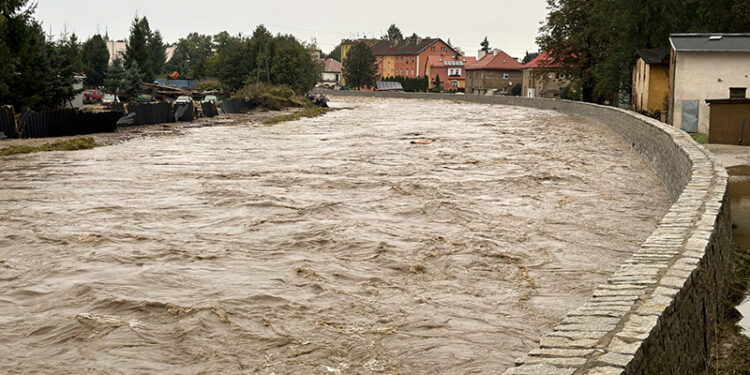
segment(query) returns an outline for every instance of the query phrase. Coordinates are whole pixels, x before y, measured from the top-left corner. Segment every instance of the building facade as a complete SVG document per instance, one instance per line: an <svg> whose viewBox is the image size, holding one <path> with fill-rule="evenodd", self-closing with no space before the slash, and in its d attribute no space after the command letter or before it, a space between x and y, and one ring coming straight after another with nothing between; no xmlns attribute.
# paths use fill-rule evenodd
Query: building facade
<svg viewBox="0 0 750 375"><path fill-rule="evenodd" d="M686 131L708 134L710 121L710 108L705 100L728 97L732 88L750 88L750 34L672 34L670 38L671 47L670 70L669 123L676 127Z"/></svg>
<svg viewBox="0 0 750 375"><path fill-rule="evenodd" d="M431 89L438 76L444 91L459 91L465 89L466 73L467 75L466 67L476 63L476 58L472 57L458 56L453 56L447 60L441 57L435 58L428 58L426 65L426 75L429 77L430 87Z"/></svg>
<svg viewBox="0 0 750 375"><path fill-rule="evenodd" d="M466 92L471 93L479 93L493 89L502 94L509 95L514 85L522 85L522 64L499 49L496 49L487 53L480 51L479 58L476 63L466 67L467 72L466 79Z"/></svg>
<svg viewBox="0 0 750 375"><path fill-rule="evenodd" d="M645 112L651 114L657 113L668 110L669 87L669 52L659 49L640 49L636 51L637 60L632 72L632 101L633 109L639 112Z"/></svg>
<svg viewBox="0 0 750 375"><path fill-rule="evenodd" d="M563 73L559 71L560 65L553 61L546 52L539 54L531 61L523 66L522 70L523 74L523 83L522 96L533 98L561 98L564 90L571 85L571 80Z"/></svg>
<svg viewBox="0 0 750 375"><path fill-rule="evenodd" d="M334 59L318 59L318 63L322 65L321 75L319 79L319 83L325 84L329 84L338 85L341 83L342 64Z"/></svg>

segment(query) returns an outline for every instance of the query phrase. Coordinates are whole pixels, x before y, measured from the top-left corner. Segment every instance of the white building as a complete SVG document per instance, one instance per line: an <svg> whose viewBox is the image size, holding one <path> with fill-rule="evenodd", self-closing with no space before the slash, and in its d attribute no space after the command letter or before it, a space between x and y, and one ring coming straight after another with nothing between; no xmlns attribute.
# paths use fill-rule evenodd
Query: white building
<svg viewBox="0 0 750 375"><path fill-rule="evenodd" d="M670 75L669 120L672 125L688 132L708 133L710 120L710 109L705 99L729 98L731 88L750 88L750 34L674 34L669 37L672 49Z"/></svg>
<svg viewBox="0 0 750 375"><path fill-rule="evenodd" d="M107 41L107 47L109 54L109 66L118 58L124 60L124 56L127 48L127 42L122 40L120 41Z"/></svg>

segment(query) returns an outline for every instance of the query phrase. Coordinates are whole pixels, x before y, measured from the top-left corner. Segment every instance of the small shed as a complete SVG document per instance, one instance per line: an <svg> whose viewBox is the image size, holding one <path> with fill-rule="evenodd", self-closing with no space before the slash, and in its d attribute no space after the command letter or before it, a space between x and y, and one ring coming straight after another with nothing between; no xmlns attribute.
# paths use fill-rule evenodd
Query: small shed
<svg viewBox="0 0 750 375"><path fill-rule="evenodd" d="M742 96L736 95L735 98L725 99L710 99L706 100L710 108L710 116L709 143L729 144L738 145L750 145L750 100L743 95Z"/></svg>

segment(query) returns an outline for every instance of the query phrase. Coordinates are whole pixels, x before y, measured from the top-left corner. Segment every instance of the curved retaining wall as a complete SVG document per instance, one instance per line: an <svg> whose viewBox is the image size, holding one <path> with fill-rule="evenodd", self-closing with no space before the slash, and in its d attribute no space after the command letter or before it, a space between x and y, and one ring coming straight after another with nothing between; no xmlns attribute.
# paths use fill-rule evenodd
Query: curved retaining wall
<svg viewBox="0 0 750 375"><path fill-rule="evenodd" d="M605 283L597 287L587 302L567 315L550 333L541 338L539 347L517 361L516 366L505 371L505 375L530 374L601 374L706 374L715 372L718 325L724 313L723 304L729 283L733 276L733 240L727 190L728 176L724 168L686 133L652 119L621 109L578 102L510 97L496 97L464 95L327 91L334 96L366 96L417 99L439 99L466 102L511 105L553 110L569 114L586 116L598 120L622 136L660 178L673 204L656 229L633 255Z"/></svg>

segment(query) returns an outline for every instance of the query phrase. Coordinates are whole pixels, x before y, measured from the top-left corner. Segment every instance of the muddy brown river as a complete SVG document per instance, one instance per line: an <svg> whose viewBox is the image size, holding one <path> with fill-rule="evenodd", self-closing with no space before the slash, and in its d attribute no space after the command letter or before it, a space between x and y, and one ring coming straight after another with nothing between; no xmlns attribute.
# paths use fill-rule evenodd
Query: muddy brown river
<svg viewBox="0 0 750 375"><path fill-rule="evenodd" d="M195 128L180 136L139 139L86 151L38 153L1 158L0 176L0 374L499 374L535 345L539 337L590 296L593 289L638 248L670 206L657 178L617 135L591 120L545 111L511 107L431 101L340 98L332 105L347 108L316 118L267 127L256 125Z"/></svg>

